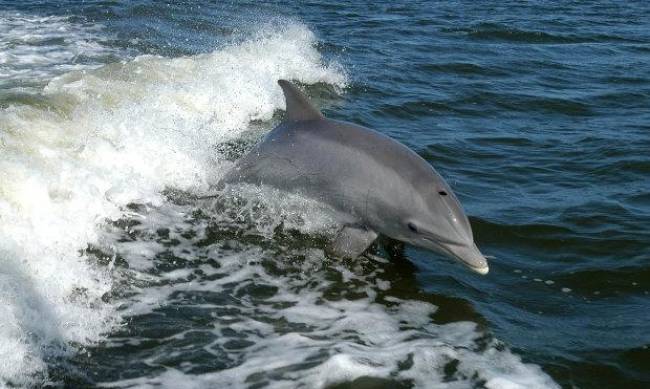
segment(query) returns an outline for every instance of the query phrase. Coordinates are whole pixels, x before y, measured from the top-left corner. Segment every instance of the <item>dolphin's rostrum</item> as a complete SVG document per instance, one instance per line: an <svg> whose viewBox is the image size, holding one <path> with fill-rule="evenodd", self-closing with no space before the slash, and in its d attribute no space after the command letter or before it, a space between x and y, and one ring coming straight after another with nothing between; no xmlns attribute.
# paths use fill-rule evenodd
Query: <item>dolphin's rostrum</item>
<svg viewBox="0 0 650 389"><path fill-rule="evenodd" d="M471 226L456 197L442 177L422 158L404 145L376 131L349 123L327 119L313 106L299 89L288 81L280 80L279 84L283 90L286 102L286 114L281 124L269 133L263 141L239 161L224 179L224 183L244 182L269 185L284 191L298 192L328 204L341 213L343 225L336 238L325 249L331 256L353 258L362 254L380 234L397 240L445 254L458 260L480 274L486 274L489 270L487 262L474 243Z"/></svg>

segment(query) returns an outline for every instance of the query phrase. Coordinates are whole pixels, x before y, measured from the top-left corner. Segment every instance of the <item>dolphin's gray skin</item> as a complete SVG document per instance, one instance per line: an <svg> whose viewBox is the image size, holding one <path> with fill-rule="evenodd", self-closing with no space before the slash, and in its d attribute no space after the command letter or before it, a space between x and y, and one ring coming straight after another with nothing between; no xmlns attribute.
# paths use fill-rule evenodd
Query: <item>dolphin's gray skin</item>
<svg viewBox="0 0 650 389"><path fill-rule="evenodd" d="M380 234L417 246L443 253L458 260L480 274L488 273L488 263L475 245L470 225L456 197L444 180L426 161L405 146L386 136L367 128L344 122L326 119L293 84L284 80L279 80L286 99L286 114L282 123L268 134L264 141L242 158L224 178L223 183L247 182L259 185L264 184L289 192L298 192L328 204L344 215L343 226L336 238L326 249L329 254L338 257L354 258L362 254Z"/></svg>

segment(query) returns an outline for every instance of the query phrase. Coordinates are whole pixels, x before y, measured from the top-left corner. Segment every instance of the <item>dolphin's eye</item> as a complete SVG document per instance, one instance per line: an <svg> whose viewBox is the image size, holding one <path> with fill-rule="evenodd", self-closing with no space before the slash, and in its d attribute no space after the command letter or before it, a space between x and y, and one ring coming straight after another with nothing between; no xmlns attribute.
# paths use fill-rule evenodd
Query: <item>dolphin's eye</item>
<svg viewBox="0 0 650 389"><path fill-rule="evenodd" d="M417 233L418 231L417 227L412 223L408 223L407 225L410 231L413 231L411 232Z"/></svg>
<svg viewBox="0 0 650 389"><path fill-rule="evenodd" d="M442 196L447 196L447 192L443 190L441 191L439 191L438 194Z"/></svg>

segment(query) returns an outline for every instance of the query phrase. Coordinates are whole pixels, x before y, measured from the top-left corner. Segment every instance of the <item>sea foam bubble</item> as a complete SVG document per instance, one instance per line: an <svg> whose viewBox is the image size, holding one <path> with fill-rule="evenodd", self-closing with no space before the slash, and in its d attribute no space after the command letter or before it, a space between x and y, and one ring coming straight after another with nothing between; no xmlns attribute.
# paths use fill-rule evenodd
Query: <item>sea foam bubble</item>
<svg viewBox="0 0 650 389"><path fill-rule="evenodd" d="M85 69L98 66L111 59L126 55L125 51L104 44L106 39L101 25L72 21L70 17L50 15L46 16L25 14L20 12L0 11L0 88L11 88L32 89L43 85L53 77L77 69Z"/></svg>
<svg viewBox="0 0 650 389"><path fill-rule="evenodd" d="M125 290L138 289L135 293L124 292L124 312L136 327L158 316L170 323L161 334L149 332L138 337L139 342L148 344L146 364L151 370L144 374L140 368L121 370L123 378L101 383L102 387L177 388L243 387L260 386L272 388L324 388L347 382L385 387L456 388L483 386L490 388L557 388L556 384L537 366L525 362L471 321L439 323L432 319L438 308L430 303L397 296L393 289L384 294L381 286L395 279L388 262L374 263L362 258L350 263L328 260L319 246L305 239L300 247L266 243L278 241L272 236L257 243L229 242L229 230L243 231L250 241L282 228L303 231L303 223L293 218L296 213L309 216L310 224L305 228L311 234L327 234L335 221L329 219L329 211L317 203L294 195L288 196L271 190L258 192L243 187L243 197L250 201L242 204L244 218L208 204L172 205L142 209L138 219L110 229L120 257L132 267L121 269L118 277ZM112 351L128 353L132 346L132 337L115 337L111 343ZM261 206L263 215L275 215L263 222L256 216Z"/></svg>
<svg viewBox="0 0 650 389"><path fill-rule="evenodd" d="M312 32L299 23L264 27L248 39L201 55L171 59L153 56L143 56L93 69L73 70L51 80L39 95L38 104L11 104L0 111L0 261L3 271L0 277L0 382L21 385L33 384L47 378L47 360L75 349L101 340L121 319L112 303L103 298L111 289L113 281L110 268L90 263L82 250L101 239L98 227L125 214L127 203L134 202L159 205L164 202L161 192L166 188L205 191L224 169L214 145L237 137L248 129L252 120L268 120L284 103L277 79L284 78L310 83L323 82L343 87L346 75L334 64L325 64L315 47L316 39ZM19 60L8 76L18 76L27 63L48 61L5 52L4 57ZM24 17L11 16L12 23L24 23ZM51 25L55 31L61 20L53 18Z"/></svg>

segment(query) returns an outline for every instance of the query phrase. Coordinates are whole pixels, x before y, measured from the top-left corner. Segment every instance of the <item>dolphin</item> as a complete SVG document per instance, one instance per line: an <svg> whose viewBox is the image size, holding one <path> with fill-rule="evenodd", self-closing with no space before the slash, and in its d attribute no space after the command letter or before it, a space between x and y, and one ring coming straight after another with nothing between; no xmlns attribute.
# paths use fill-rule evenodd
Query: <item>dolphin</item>
<svg viewBox="0 0 650 389"><path fill-rule="evenodd" d="M244 183L272 186L282 191L296 192L327 204L341 214L342 226L336 237L324 248L328 255L341 258L355 258L363 254L380 234L399 241L447 255L459 261L477 273L487 274L489 270L487 261L475 244L470 224L458 200L446 182L427 161L406 146L374 130L350 123L325 118L296 86L285 80L278 80L286 101L286 112L281 123L267 135L263 141L238 161L222 180L219 186L235 183Z"/></svg>

